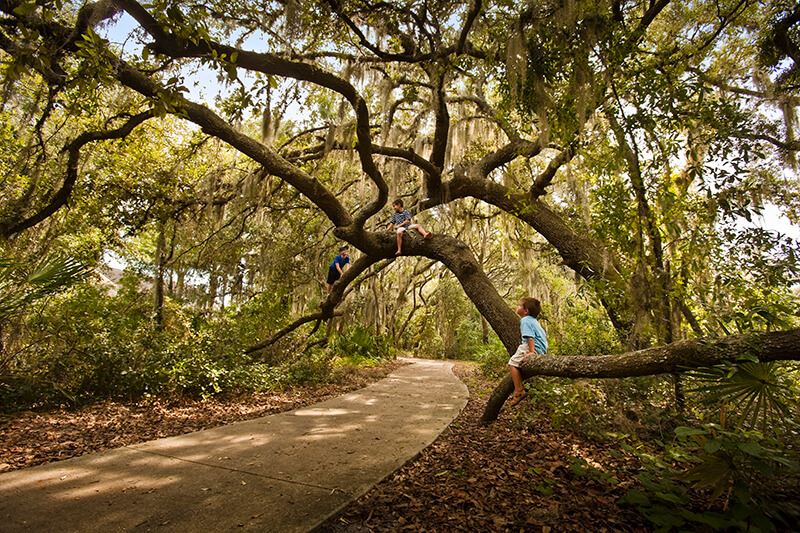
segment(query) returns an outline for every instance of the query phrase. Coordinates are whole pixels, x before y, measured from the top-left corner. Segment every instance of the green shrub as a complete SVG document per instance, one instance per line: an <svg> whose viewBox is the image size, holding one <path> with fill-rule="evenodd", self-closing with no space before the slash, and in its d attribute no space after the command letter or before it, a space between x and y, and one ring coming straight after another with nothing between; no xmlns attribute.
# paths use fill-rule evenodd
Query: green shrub
<svg viewBox="0 0 800 533"><path fill-rule="evenodd" d="M642 454L643 470L638 477L641 487L629 491L619 502L634 507L660 531L694 529L703 527L720 530L774 531L787 529L800 518L800 505L794 502L798 484L798 464L779 448L778 443L765 438L760 433L749 431L726 432L712 423L701 427L677 427L675 441L666 451L670 461L663 461L656 457Z"/></svg>
<svg viewBox="0 0 800 533"><path fill-rule="evenodd" d="M550 317L542 323L546 329L550 346L550 352L555 355L600 355L616 353L621 350L617 334L601 307L590 306L581 300L568 299L563 305L559 318Z"/></svg>
<svg viewBox="0 0 800 533"><path fill-rule="evenodd" d="M394 358L396 351L393 342L390 337L382 335L377 335L368 328L361 325L355 325L350 327L336 337L331 344L333 354L342 357L354 357L366 359L381 359Z"/></svg>
<svg viewBox="0 0 800 533"><path fill-rule="evenodd" d="M327 350L317 349L312 349L308 353L302 354L294 360L273 369L272 379L276 386L283 387L288 387L296 385L311 385L321 383L327 381L333 369L332 358L331 354Z"/></svg>
<svg viewBox="0 0 800 533"><path fill-rule="evenodd" d="M264 293L238 309L230 309L213 317L191 312L169 298L165 299L162 325L158 327L152 319L152 298L143 288L142 279L126 273L117 294L111 296L103 289L86 282L51 299L37 314L29 316L24 323L25 341L32 348L20 352L0 377L0 402L7 408L25 408L47 403L75 403L107 398L135 399L145 395L168 393L207 396L224 391L245 390L261 390L277 386L282 379L274 370L282 367L281 362L289 359L282 346L275 347L268 357L270 364L260 363L244 355L244 349L267 331L274 329L284 317L277 297ZM302 370L290 369L300 381L309 381ZM385 341L377 344L380 353L386 352Z"/></svg>
<svg viewBox="0 0 800 533"><path fill-rule="evenodd" d="M488 344L482 344L477 348L475 359L480 365L483 372L488 376L499 377L508 371L507 362L510 357L502 343L496 335L491 335Z"/></svg>

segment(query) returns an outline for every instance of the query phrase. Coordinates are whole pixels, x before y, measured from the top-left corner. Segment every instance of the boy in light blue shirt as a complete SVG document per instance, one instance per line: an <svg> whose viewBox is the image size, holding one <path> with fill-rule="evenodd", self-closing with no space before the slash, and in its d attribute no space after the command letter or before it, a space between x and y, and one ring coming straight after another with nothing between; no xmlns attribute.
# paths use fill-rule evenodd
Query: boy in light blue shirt
<svg viewBox="0 0 800 533"><path fill-rule="evenodd" d="M537 319L541 311L541 303L535 298L526 297L520 300L516 311L520 318L521 344L508 362L511 377L514 384L514 393L509 406L515 406L526 397L527 393L522 384L522 374L520 368L526 357L536 354L546 354L548 347L547 337L545 332Z"/></svg>

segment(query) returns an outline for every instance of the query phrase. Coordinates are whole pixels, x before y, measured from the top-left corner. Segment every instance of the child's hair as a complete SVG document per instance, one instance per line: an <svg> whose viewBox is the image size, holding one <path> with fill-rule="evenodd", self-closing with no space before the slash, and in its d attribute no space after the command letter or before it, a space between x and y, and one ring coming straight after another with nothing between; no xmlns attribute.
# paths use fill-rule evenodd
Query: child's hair
<svg viewBox="0 0 800 533"><path fill-rule="evenodd" d="M339 247L339 252L347 251L349 250L349 246L347 245L343 245Z"/></svg>
<svg viewBox="0 0 800 533"><path fill-rule="evenodd" d="M404 205L403 200L399 198L393 201L392 206L397 205L401 207L405 206Z"/></svg>
<svg viewBox="0 0 800 533"><path fill-rule="evenodd" d="M541 311L541 304L539 300L531 297L521 298L521 304L526 310L528 315L534 318L538 318Z"/></svg>

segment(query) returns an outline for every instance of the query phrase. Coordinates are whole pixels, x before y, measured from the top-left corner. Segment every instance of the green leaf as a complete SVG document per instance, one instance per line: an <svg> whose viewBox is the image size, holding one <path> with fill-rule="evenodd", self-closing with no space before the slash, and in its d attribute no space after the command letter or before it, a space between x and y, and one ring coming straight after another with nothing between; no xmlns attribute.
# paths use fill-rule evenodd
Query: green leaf
<svg viewBox="0 0 800 533"><path fill-rule="evenodd" d="M34 13L37 7L36 2L28 2L21 4L13 9L13 13L19 16L26 16L30 15Z"/></svg>
<svg viewBox="0 0 800 533"><path fill-rule="evenodd" d="M755 457L761 458L765 456L764 455L765 449L761 445L754 441L747 441L738 444L737 448L743 452Z"/></svg>
<svg viewBox="0 0 800 533"><path fill-rule="evenodd" d="M717 452L721 448L722 442L720 439L715 438L707 441L704 446L704 451L709 454L713 454Z"/></svg>
<svg viewBox="0 0 800 533"><path fill-rule="evenodd" d="M635 489L630 489L625 495L621 497L617 502L627 504L638 506L649 506L651 502L647 495L643 492Z"/></svg>
<svg viewBox="0 0 800 533"><path fill-rule="evenodd" d="M674 431L677 437L684 438L689 436L700 435L704 435L707 433L706 430L695 428L688 427L684 426L678 426Z"/></svg>

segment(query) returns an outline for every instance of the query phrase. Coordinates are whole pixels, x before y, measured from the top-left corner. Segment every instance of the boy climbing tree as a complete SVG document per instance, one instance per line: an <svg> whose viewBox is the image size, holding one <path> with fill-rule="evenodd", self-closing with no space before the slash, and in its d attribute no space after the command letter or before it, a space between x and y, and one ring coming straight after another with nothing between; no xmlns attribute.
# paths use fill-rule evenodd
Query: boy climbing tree
<svg viewBox="0 0 800 533"><path fill-rule="evenodd" d="M349 249L348 245L344 245L339 248L339 253L335 257L329 267L327 277L327 292L330 292L334 284L350 266Z"/></svg>
<svg viewBox="0 0 800 533"><path fill-rule="evenodd" d="M422 235L424 239L428 239L432 234L424 229L421 225L412 222L412 218L410 212L404 209L404 205L402 199L396 199L392 205L395 212L392 216L391 221L387 228L390 231L394 229L396 233L397 250L395 254L399 256L402 251L402 242L403 234L409 229L416 229Z"/></svg>

